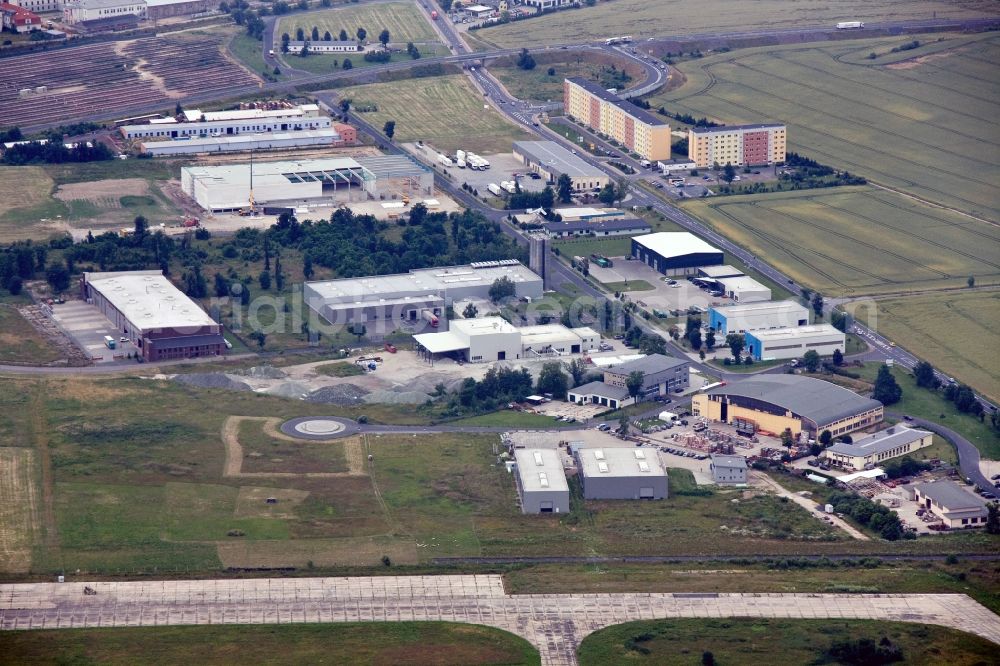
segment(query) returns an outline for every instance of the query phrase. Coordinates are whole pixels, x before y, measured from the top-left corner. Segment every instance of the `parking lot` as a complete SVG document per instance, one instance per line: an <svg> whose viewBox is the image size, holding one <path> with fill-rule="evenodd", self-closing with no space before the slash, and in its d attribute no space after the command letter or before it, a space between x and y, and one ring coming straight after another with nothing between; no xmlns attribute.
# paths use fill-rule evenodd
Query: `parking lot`
<svg viewBox="0 0 1000 666"><path fill-rule="evenodd" d="M465 182L479 191L480 196L488 195L488 185L492 183L498 185L502 181L514 180L515 172L521 176L518 181L522 190L532 192L543 191L547 182L543 179L533 179L527 176L529 169L511 153L482 156L491 163L490 169L483 171L476 171L468 168L462 169L451 167L447 169L456 183Z"/></svg>
<svg viewBox="0 0 1000 666"><path fill-rule="evenodd" d="M685 311L693 306L706 310L713 305L724 305L731 304L732 300L722 297L713 297L706 291L701 290L697 286L683 278L665 278L674 281L674 286L667 283L664 276L640 261L612 257L614 264L611 268L602 268L591 262L589 269L590 275L602 283L634 282L641 279L654 288L651 290L625 291L629 298L648 310L656 309L665 312L680 310Z"/></svg>
<svg viewBox="0 0 1000 666"><path fill-rule="evenodd" d="M110 362L124 358L132 349L131 344L119 342L121 335L95 306L79 300L73 300L53 306L52 318L63 331L84 351L87 356L97 363ZM104 336L111 336L116 342L116 350L109 349L105 343Z"/></svg>

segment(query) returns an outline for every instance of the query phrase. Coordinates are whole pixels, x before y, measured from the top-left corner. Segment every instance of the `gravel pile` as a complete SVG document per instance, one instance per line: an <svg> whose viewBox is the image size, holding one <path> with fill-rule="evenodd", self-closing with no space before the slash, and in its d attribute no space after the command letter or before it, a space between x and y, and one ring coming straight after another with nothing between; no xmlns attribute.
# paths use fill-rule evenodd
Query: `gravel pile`
<svg viewBox="0 0 1000 666"><path fill-rule="evenodd" d="M235 379L223 373L192 373L190 374L180 374L174 377L174 381L185 384L203 388L225 389L235 391L252 391L251 385Z"/></svg>
<svg viewBox="0 0 1000 666"><path fill-rule="evenodd" d="M256 379L283 379L287 377L287 373L279 369L269 365L263 365L235 371L231 373Z"/></svg>
<svg viewBox="0 0 1000 666"><path fill-rule="evenodd" d="M288 381L265 389L261 392L271 395L285 398L302 399L310 394L313 389L307 384L302 382L292 381Z"/></svg>
<svg viewBox="0 0 1000 666"><path fill-rule="evenodd" d="M363 401L370 404L374 403L385 404L423 404L432 398L429 394L418 391L402 391L376 390L364 396Z"/></svg>
<svg viewBox="0 0 1000 666"><path fill-rule="evenodd" d="M364 402L363 398L369 393L366 389L350 383L344 383L318 389L309 394L306 399L311 402L346 406L362 404Z"/></svg>

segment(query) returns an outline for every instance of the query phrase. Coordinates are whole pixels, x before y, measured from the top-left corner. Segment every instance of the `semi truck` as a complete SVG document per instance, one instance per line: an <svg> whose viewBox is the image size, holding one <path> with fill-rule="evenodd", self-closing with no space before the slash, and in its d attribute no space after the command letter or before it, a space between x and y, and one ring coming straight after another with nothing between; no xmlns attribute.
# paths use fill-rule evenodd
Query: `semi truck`
<svg viewBox="0 0 1000 666"><path fill-rule="evenodd" d="M437 328L439 325L439 320L438 316L433 313L430 309L424 309L421 313L421 317L430 324L431 328Z"/></svg>
<svg viewBox="0 0 1000 666"><path fill-rule="evenodd" d="M457 150L456 155L456 165L462 169L466 168L467 164L467 153L463 150Z"/></svg>
<svg viewBox="0 0 1000 666"><path fill-rule="evenodd" d="M451 158L443 154L439 154L438 158L441 163L446 166L453 166L454 164Z"/></svg>
<svg viewBox="0 0 1000 666"><path fill-rule="evenodd" d="M839 22L835 25L837 29L859 29L864 28L865 23L858 21L849 21L845 22Z"/></svg>
<svg viewBox="0 0 1000 666"><path fill-rule="evenodd" d="M517 187L515 181L501 181L500 186L502 189L511 194L516 193Z"/></svg>

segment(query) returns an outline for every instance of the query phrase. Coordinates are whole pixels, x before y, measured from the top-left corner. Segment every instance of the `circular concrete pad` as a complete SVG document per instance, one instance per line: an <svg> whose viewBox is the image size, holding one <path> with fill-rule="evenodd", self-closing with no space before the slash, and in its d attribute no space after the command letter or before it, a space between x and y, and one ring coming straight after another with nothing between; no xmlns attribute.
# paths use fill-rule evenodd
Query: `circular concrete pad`
<svg viewBox="0 0 1000 666"><path fill-rule="evenodd" d="M301 417L287 421L279 427L281 432L292 437L307 440L329 440L355 434L361 430L357 423L349 419L338 417L320 416L322 417Z"/></svg>

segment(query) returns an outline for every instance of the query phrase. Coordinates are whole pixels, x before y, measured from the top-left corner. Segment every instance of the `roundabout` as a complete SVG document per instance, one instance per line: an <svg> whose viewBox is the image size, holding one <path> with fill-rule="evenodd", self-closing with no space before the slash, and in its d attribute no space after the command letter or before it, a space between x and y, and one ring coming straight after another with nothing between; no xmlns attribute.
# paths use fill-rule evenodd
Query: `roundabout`
<svg viewBox="0 0 1000 666"><path fill-rule="evenodd" d="M279 430L287 436L299 439L317 441L336 439L356 434L361 430L358 424L353 420L337 417L322 416L318 417L304 417L292 419L281 424Z"/></svg>

